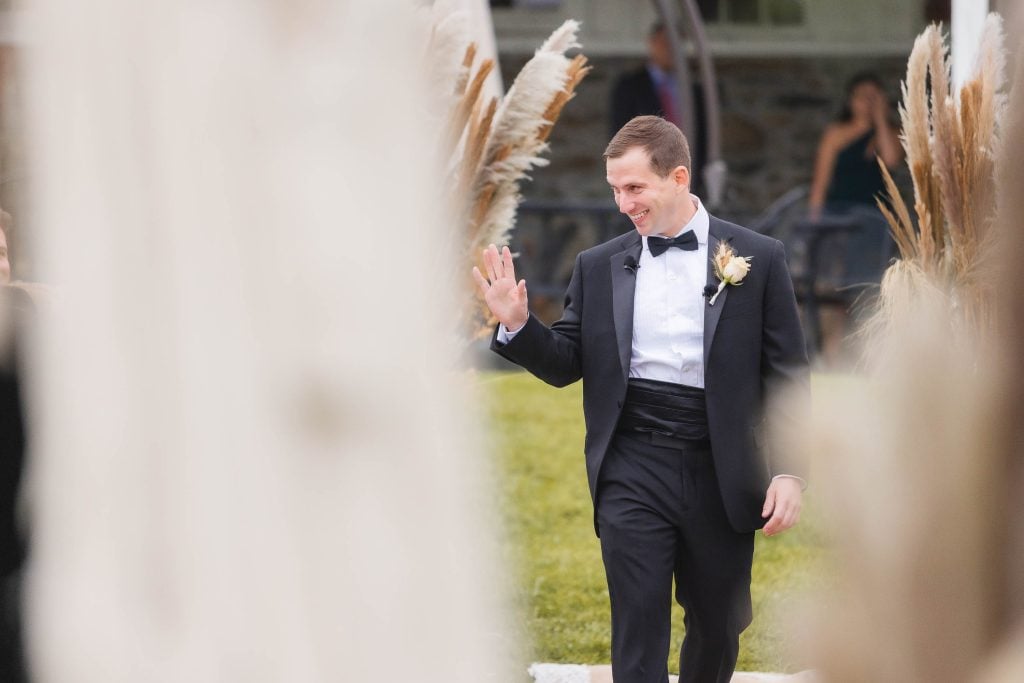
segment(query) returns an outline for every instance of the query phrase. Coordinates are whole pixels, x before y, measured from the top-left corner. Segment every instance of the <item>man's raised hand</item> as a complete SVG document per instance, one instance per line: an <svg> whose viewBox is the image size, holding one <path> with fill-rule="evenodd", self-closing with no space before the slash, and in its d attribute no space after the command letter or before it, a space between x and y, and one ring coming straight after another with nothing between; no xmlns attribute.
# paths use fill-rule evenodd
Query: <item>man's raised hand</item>
<svg viewBox="0 0 1024 683"><path fill-rule="evenodd" d="M527 322L529 315L525 280L516 281L512 255L508 247L503 247L500 255L496 246L492 244L482 252L487 278L477 267L473 267L473 276L490 310L507 329L515 332Z"/></svg>

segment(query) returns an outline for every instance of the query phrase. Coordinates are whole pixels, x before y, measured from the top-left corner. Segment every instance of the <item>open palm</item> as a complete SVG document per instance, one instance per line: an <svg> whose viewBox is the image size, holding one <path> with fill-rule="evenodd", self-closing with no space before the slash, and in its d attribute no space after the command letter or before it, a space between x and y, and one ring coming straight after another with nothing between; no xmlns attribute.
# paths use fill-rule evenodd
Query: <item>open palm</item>
<svg viewBox="0 0 1024 683"><path fill-rule="evenodd" d="M482 252L486 276L477 267L473 267L473 275L490 310L507 329L515 331L525 324L529 316L525 280L516 281L515 272L511 252L507 246L503 248L500 255L496 246L492 244Z"/></svg>

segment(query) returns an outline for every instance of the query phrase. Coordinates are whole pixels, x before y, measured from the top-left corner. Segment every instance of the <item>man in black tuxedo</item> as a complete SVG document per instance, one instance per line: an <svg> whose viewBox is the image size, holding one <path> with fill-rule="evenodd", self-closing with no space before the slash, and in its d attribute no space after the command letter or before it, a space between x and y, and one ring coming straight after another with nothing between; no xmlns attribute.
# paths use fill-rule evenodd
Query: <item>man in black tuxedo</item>
<svg viewBox="0 0 1024 683"><path fill-rule="evenodd" d="M737 660L739 635L751 622L750 577L755 529L774 535L798 522L806 467L759 449L767 399L784 385L808 386L808 364L794 296L781 243L709 215L691 190L687 139L676 126L657 116L633 118L615 135L605 151L608 179L620 211L631 217L635 230L578 254L567 293L563 317L548 328L528 312L526 281L516 281L511 253L491 246L484 253L486 276L474 267L474 277L499 324L491 348L555 387L584 380L585 458L611 600L613 677L617 683L666 683L672 579L676 578L676 598L685 610L686 635L680 655L681 682L729 681ZM737 258L727 272L735 283L721 286L711 259L721 245Z"/></svg>

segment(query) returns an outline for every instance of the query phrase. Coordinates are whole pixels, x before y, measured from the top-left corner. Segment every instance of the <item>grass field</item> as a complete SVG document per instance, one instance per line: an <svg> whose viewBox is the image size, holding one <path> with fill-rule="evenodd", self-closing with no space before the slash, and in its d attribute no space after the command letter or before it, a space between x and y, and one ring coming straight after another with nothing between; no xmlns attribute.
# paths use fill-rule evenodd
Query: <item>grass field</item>
<svg viewBox="0 0 1024 683"><path fill-rule="evenodd" d="M580 384L557 390L524 373L481 373L491 419L491 453L496 453L508 547L505 553L517 577L514 600L531 661L596 664L608 663L610 646L609 605L598 540L593 531L591 503L587 487L583 453L584 434ZM813 501L809 500L799 527L771 540L758 533L755 552L752 589L755 619L751 627L743 634L738 670L789 671L804 668L802 663L788 658L782 629L774 616L792 604L794 594L803 587L822 584L823 532L814 524ZM683 633L681 607L673 607L673 643L669 659L670 670L676 673L678 652Z"/></svg>

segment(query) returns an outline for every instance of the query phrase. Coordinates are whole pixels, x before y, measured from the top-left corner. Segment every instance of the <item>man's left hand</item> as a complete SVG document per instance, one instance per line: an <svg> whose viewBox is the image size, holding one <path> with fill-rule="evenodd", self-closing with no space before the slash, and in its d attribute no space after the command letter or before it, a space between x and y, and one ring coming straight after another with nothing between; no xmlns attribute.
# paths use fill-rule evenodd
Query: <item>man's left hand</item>
<svg viewBox="0 0 1024 683"><path fill-rule="evenodd" d="M794 526L799 520L802 496L800 481L790 477L778 477L773 479L768 489L761 517L769 518L763 529L766 536L772 536L780 533Z"/></svg>

